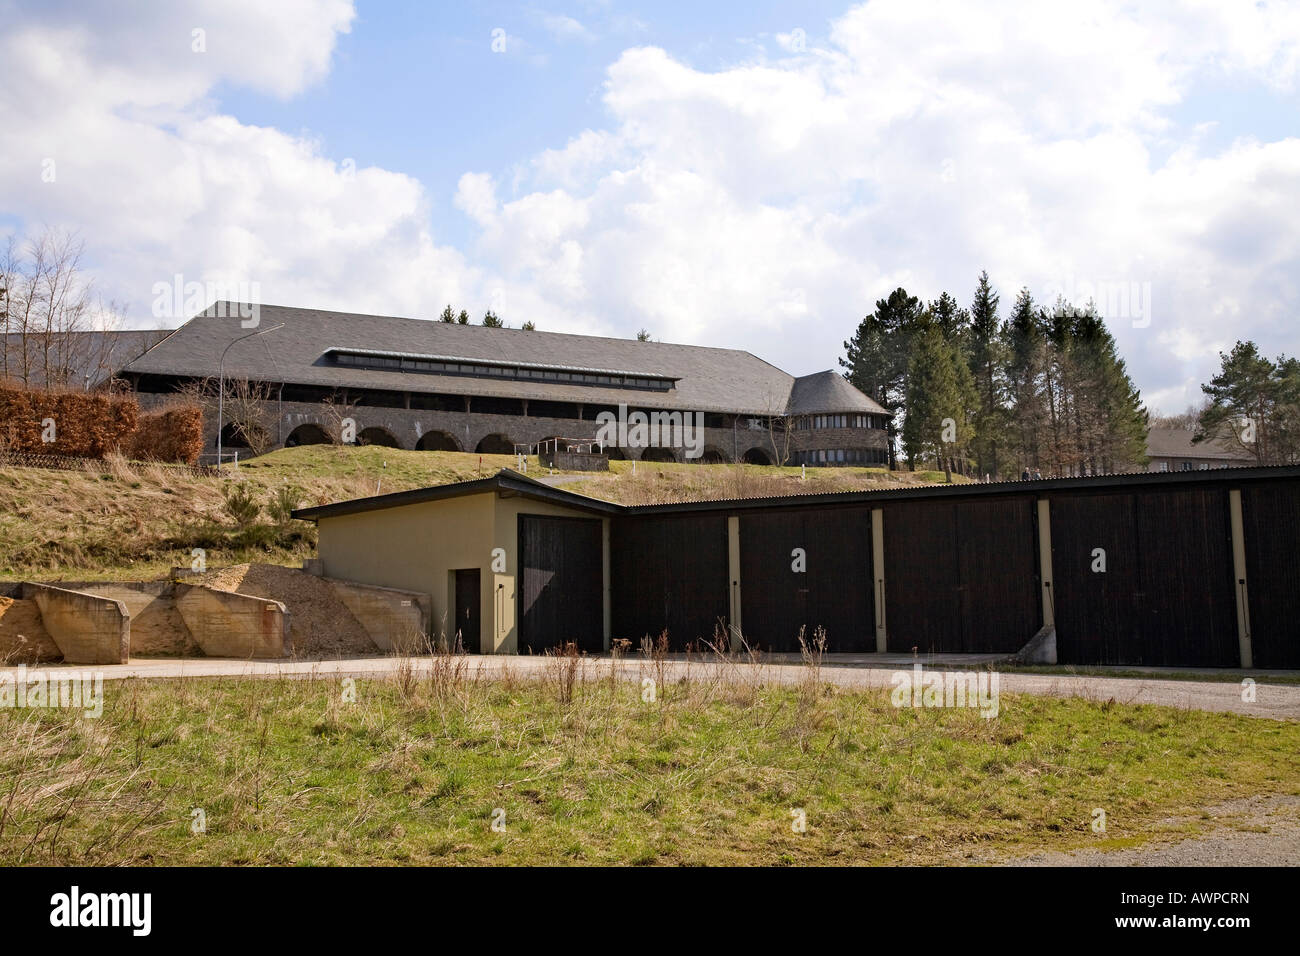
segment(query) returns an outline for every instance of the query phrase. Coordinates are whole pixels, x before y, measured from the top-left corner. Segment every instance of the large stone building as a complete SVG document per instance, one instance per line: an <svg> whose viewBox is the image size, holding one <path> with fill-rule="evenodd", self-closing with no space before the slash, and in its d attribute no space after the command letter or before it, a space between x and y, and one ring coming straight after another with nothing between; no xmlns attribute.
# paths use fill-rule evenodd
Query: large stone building
<svg viewBox="0 0 1300 956"><path fill-rule="evenodd" d="M235 304L218 302L126 366L121 372L146 404L223 374L228 390L249 383L257 401L229 401L222 428L222 448L246 447L250 429L258 429L267 448L327 442L354 435L358 442L413 449L508 453L552 438L597 440L611 417L632 422L599 449L614 459L848 465L887 463L886 410L831 370L796 378L746 351L261 305L254 327ZM636 428L639 414L649 421L699 423L703 433L683 442L681 430L647 439ZM215 450L217 429L214 415L208 426L208 453Z"/></svg>

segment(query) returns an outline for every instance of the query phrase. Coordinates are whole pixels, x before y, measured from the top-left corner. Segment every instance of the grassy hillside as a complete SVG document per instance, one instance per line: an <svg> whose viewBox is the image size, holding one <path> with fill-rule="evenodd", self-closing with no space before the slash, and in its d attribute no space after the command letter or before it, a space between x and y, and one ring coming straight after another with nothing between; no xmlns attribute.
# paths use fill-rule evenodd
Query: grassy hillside
<svg viewBox="0 0 1300 956"><path fill-rule="evenodd" d="M235 477L196 476L173 468L115 460L88 463L84 472L0 467L0 580L140 580L164 576L172 566L190 566L192 548L205 548L208 566L247 562L297 564L315 548L315 527L303 522L273 520L266 511L279 489L299 488L299 504L305 506L482 477L517 463L513 456L407 451L376 447L309 446L278 451L241 464ZM940 474L891 475L879 469L809 469L803 481L798 470L728 465L637 464L615 461L611 474L561 474L559 483L564 489L629 504L893 486L900 483L943 479ZM255 521L240 526L227 511L224 493L236 481L243 482L263 510ZM534 457L528 461L529 476L545 476Z"/></svg>

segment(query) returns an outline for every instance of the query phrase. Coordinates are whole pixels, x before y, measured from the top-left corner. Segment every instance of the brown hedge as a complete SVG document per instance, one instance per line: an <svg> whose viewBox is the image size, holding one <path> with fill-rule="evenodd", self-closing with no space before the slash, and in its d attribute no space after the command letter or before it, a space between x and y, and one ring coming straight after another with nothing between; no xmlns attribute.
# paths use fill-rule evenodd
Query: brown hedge
<svg viewBox="0 0 1300 956"><path fill-rule="evenodd" d="M132 397L96 392L27 388L0 381L0 444L10 451L33 454L91 458L103 458L117 450L131 457L147 457L165 461L195 461L202 447L202 417L199 409L178 405L142 417L138 402ZM45 420L52 420L54 442L45 442ZM148 455L137 454L137 450L148 450Z"/></svg>
<svg viewBox="0 0 1300 956"><path fill-rule="evenodd" d="M203 413L197 405L177 405L142 413L132 440L128 454L132 459L195 463L203 449Z"/></svg>

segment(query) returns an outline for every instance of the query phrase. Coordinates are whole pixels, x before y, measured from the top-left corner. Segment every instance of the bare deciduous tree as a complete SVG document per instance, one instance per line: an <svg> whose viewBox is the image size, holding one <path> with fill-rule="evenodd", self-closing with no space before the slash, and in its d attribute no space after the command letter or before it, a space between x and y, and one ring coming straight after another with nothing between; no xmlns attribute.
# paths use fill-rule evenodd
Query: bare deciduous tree
<svg viewBox="0 0 1300 956"><path fill-rule="evenodd" d="M3 325L3 346L0 350L0 374L29 386L67 386L81 383L73 381L79 367L77 349L86 345L83 333L92 330L95 316L90 281L82 271L83 242L76 233L48 229L22 246L11 236L0 256L0 288L4 288ZM112 306L113 315L120 316L120 310Z"/></svg>
<svg viewBox="0 0 1300 956"><path fill-rule="evenodd" d="M345 437L344 433L345 425L349 422L355 423L355 410L358 404L357 399L349 397L346 391L333 393L321 402L322 416L327 425L326 429L332 442L339 444L344 443Z"/></svg>
<svg viewBox="0 0 1300 956"><path fill-rule="evenodd" d="M219 407L229 436L245 445L253 455L264 454L274 443L275 414L271 406L275 399L275 389L267 383L253 382L245 378L227 378L224 383L224 397L218 402L219 379L209 377L204 379L193 381L178 389L178 394L201 407L206 420L216 421Z"/></svg>

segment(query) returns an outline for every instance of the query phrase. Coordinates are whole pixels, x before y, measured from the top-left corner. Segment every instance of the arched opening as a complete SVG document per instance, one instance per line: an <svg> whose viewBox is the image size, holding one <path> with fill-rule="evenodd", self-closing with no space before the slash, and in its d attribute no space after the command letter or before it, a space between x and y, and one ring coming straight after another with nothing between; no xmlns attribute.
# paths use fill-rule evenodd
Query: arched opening
<svg viewBox="0 0 1300 956"><path fill-rule="evenodd" d="M376 426L364 428L359 434L357 440L357 445L373 445L394 448L402 448L398 439L387 430Z"/></svg>
<svg viewBox="0 0 1300 956"><path fill-rule="evenodd" d="M475 451L480 454L496 454L509 455L514 453L514 443L506 436L496 433L485 436L477 445Z"/></svg>
<svg viewBox="0 0 1300 956"><path fill-rule="evenodd" d="M773 463L770 456L761 448L756 447L746 450L742 457L743 461L748 464L769 466Z"/></svg>
<svg viewBox="0 0 1300 956"><path fill-rule="evenodd" d="M604 448L604 453L609 461L623 461L627 460L627 456L621 448L611 445Z"/></svg>
<svg viewBox="0 0 1300 956"><path fill-rule="evenodd" d="M667 463L676 461L676 457L671 449L659 447L648 447L642 452L641 460L651 462Z"/></svg>
<svg viewBox="0 0 1300 956"><path fill-rule="evenodd" d="M265 448L266 442L266 433L259 425L236 422L229 422L221 429L221 439L223 448L230 449L242 449Z"/></svg>
<svg viewBox="0 0 1300 956"><path fill-rule="evenodd" d="M331 444L332 440L322 427L313 423L305 423L294 428L285 440L285 447L294 447L304 445Z"/></svg>
<svg viewBox="0 0 1300 956"><path fill-rule="evenodd" d="M462 450L454 436L444 431L431 431L422 435L416 446L416 450L435 451L445 451L458 452Z"/></svg>
<svg viewBox="0 0 1300 956"><path fill-rule="evenodd" d="M701 457L693 460L702 464L724 464L727 460L726 456L719 450L713 447L706 447Z"/></svg>

